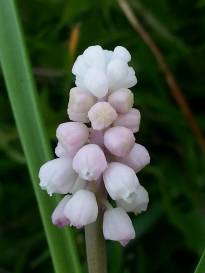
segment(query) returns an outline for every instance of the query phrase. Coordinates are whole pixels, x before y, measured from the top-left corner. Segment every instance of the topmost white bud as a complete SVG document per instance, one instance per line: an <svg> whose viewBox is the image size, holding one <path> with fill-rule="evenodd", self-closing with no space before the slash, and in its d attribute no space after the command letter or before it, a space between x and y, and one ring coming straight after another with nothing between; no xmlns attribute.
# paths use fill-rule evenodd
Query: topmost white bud
<svg viewBox="0 0 205 273"><path fill-rule="evenodd" d="M104 53L102 47L98 45L94 46L91 46L86 49L83 54L84 59L85 63L89 66L95 66L99 68L104 69L105 67L105 62Z"/></svg>
<svg viewBox="0 0 205 273"><path fill-rule="evenodd" d="M72 69L72 73L77 77L75 82L78 87L83 89L86 92L90 92L98 98L102 98L107 95L108 92L111 92L121 88L128 88L134 86L137 82L137 80L133 68L128 66L128 62L131 60L131 56L127 49L121 46L115 47L114 51L104 50L98 45L94 45L96 46L91 46L86 49L83 54L78 57L75 62Z"/></svg>
<svg viewBox="0 0 205 273"><path fill-rule="evenodd" d="M131 56L128 50L125 48L121 46L117 46L117 48L116 46L113 53L113 57L116 58L122 59L123 61L128 62L131 60Z"/></svg>

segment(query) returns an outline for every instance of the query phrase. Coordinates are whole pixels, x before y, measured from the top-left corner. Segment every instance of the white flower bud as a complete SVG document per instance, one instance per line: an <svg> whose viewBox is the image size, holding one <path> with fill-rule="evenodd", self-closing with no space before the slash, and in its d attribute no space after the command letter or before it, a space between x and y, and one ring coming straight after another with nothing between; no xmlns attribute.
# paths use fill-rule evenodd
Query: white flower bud
<svg viewBox="0 0 205 273"><path fill-rule="evenodd" d="M135 143L134 147L132 149L129 154L124 157L117 157L117 161L118 161L127 165L133 169L136 173L138 172L150 163L150 158L149 154L147 150L144 146Z"/></svg>
<svg viewBox="0 0 205 273"><path fill-rule="evenodd" d="M107 166L107 162L104 154L102 150L98 145L94 144L87 144L80 149L75 156L73 160L73 169L78 173L81 178L89 181L96 180L97 180L106 168Z"/></svg>
<svg viewBox="0 0 205 273"><path fill-rule="evenodd" d="M105 62L106 65L109 63L113 55L113 51L107 50L102 51L104 52Z"/></svg>
<svg viewBox="0 0 205 273"><path fill-rule="evenodd" d="M130 240L135 238L135 231L133 226L131 220L126 212L121 208L112 208L114 209L109 209L105 211L104 215L103 224L103 230L104 238L109 240L118 241L119 241L121 245L125 246Z"/></svg>
<svg viewBox="0 0 205 273"><path fill-rule="evenodd" d="M129 88L130 88L137 84L137 80L134 69L131 67L129 67L128 70L128 74L122 86L122 87Z"/></svg>
<svg viewBox="0 0 205 273"><path fill-rule="evenodd" d="M92 94L98 98L102 98L107 94L108 90L108 81L106 76L104 72L96 67L92 67L88 69L84 77L84 83L86 87Z"/></svg>
<svg viewBox="0 0 205 273"><path fill-rule="evenodd" d="M98 213L98 208L96 199L94 194L91 192L87 190L78 190L68 202L65 207L64 209L64 213L67 218L69 221L71 226L76 226L74 227L80 228L86 225L96 221Z"/></svg>
<svg viewBox="0 0 205 273"><path fill-rule="evenodd" d="M119 89L121 87L125 87L123 86L122 86L122 82L124 82L127 76L128 72L128 67L127 63L119 59L112 59L109 63L107 67L107 75L110 89L113 90Z"/></svg>
<svg viewBox="0 0 205 273"><path fill-rule="evenodd" d="M86 72L87 72L88 66L85 62L84 58L81 54L80 56L78 56L74 64L72 69L72 73L77 76L77 75L83 77Z"/></svg>
<svg viewBox="0 0 205 273"><path fill-rule="evenodd" d="M148 193L143 186L139 185L137 188L136 192L132 194L126 199L121 199L117 201L117 205L122 207L125 211L129 212L133 212L136 214L138 214L142 212L147 210L147 207L149 202L149 198Z"/></svg>
<svg viewBox="0 0 205 273"><path fill-rule="evenodd" d="M67 194L72 188L77 178L77 174L74 171L72 167L72 159L67 157L61 157L63 158L58 158L47 162L43 165L41 167L39 172L40 184L40 185L43 190L47 190L48 194L51 195L55 193Z"/></svg>
<svg viewBox="0 0 205 273"><path fill-rule="evenodd" d="M129 167L121 163L117 162L113 162L108 165L108 166L106 170L104 171L103 175L105 187L111 198L114 200L124 199L129 197L133 192L135 192L139 183L138 179L134 171Z"/></svg>
<svg viewBox="0 0 205 273"><path fill-rule="evenodd" d="M116 46L118 47L115 47L113 54L113 58L118 58L124 61L125 62L129 62L131 60L131 56L128 50L125 48L121 46Z"/></svg>
<svg viewBox="0 0 205 273"><path fill-rule="evenodd" d="M54 211L53 211L52 215L51 219L52 217L52 223L57 226L59 227L63 227L68 225L70 224L69 220L65 217L64 212L64 210L65 206L71 197L71 195L66 195L58 204Z"/></svg>
<svg viewBox="0 0 205 273"><path fill-rule="evenodd" d="M90 65L88 66L93 66L98 67L102 69L106 68L105 67L105 59L103 50L101 46L97 45L95 46L91 46L86 49L83 54L84 59L86 64Z"/></svg>

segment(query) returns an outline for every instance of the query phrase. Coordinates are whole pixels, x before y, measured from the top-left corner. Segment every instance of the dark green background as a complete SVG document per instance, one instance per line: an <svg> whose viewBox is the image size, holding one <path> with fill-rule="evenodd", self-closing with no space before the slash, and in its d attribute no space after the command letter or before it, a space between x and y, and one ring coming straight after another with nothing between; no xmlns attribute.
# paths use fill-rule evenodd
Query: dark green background
<svg viewBox="0 0 205 273"><path fill-rule="evenodd" d="M142 116L141 130L136 136L138 142L147 147L151 156L151 165L143 170L139 175L140 181L150 192L150 206L147 212L137 217L133 217L137 238L125 248L121 248L117 243L109 242L108 247L109 272L116 273L192 273L205 244L205 169L204 158L195 138L170 92L165 80L151 52L130 25L115 0L96 1L92 0L18 0L17 4L33 69L39 92L41 107L51 141L55 147L55 129L59 123L67 120L66 112L69 90L74 84L74 78L71 73L73 59L68 49L68 40L73 29L79 24L80 34L74 58L90 45L99 44L105 48L112 49L117 45L126 46L132 55L132 63L138 77L138 84L134 89L136 107L140 109ZM51 262L35 199L5 88L2 72L0 78L0 181L0 273L41 272L52 272ZM199 0L154 0L130 1L133 10L160 48L188 102L200 127L205 130L204 114L205 108L205 0ZM76 232L76 240L83 265L86 269L83 232Z"/></svg>

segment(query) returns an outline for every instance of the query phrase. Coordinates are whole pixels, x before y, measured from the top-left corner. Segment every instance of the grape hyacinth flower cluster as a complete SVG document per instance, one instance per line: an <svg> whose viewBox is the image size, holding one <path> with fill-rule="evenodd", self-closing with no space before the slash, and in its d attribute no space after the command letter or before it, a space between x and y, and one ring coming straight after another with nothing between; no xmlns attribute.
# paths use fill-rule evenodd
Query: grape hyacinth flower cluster
<svg viewBox="0 0 205 273"><path fill-rule="evenodd" d="M105 239L119 241L123 246L135 237L135 231L128 213L132 212L136 215L146 210L149 200L148 194L144 187L140 184L136 174L150 162L149 152L141 144L135 143L134 133L138 132L140 123L140 112L133 107L134 100L133 94L129 89L137 83L134 69L128 65L131 58L130 54L124 47L118 46L113 51L103 50L101 46L89 46L83 54L78 57L73 66L72 72L75 76L76 87L71 89L67 112L71 121L60 124L57 129L56 134L58 142L55 151L57 158L46 163L40 168L39 176L41 188L47 191L49 195L56 193L65 195L52 213L52 222L59 227L72 226L80 228L96 221L99 211L103 211L103 232Z"/></svg>

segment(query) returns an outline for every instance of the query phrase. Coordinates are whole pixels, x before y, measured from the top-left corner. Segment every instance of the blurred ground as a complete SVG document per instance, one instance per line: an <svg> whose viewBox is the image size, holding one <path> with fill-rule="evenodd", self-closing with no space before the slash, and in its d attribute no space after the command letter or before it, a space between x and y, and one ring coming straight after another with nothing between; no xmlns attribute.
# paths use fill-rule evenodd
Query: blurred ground
<svg viewBox="0 0 205 273"><path fill-rule="evenodd" d="M171 94L155 60L149 49L132 28L117 4L114 0L97 1L87 0L18 0L17 4L19 11L38 89L44 118L51 141L55 145L55 129L58 123L67 120L66 111L69 88L74 85L71 69L74 58L90 45L99 44L108 49L112 49L117 45L126 46L132 55L132 63L137 73L139 82L133 90L135 94L135 106L140 109L142 116L141 130L137 137L137 141L147 147L151 154L152 164L139 174L140 180L150 193L150 207L146 214L133 218L138 238L123 249L115 243L108 243L109 269L111 273L188 273L192 273L205 244L205 164L203 155L185 119ZM52 272L47 246L38 211L8 99L2 75L0 73L0 110L0 182L0 273L41 272ZM160 48L187 100L201 129L205 132L205 75L205 0L194 1L188 0L171 1L173 0L139 1L130 1L133 10ZM83 265L85 263L83 233L77 232L76 238Z"/></svg>

